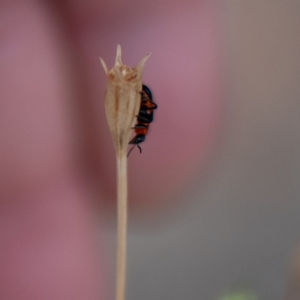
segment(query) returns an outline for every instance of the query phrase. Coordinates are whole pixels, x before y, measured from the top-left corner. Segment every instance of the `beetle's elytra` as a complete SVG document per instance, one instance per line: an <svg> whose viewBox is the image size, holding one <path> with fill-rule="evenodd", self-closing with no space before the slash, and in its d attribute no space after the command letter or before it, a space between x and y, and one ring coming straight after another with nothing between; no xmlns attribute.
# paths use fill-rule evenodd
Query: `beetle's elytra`
<svg viewBox="0 0 300 300"><path fill-rule="evenodd" d="M149 128L149 124L153 121L154 111L156 108L157 110L157 105L153 102L151 90L145 85L142 85L141 99L141 103L139 113L137 116L137 122L134 128L136 136L129 142L129 144L133 144L133 146L128 153L128 157L131 152L136 145L139 149L141 154L142 150L139 144L145 141L145 138L147 134Z"/></svg>

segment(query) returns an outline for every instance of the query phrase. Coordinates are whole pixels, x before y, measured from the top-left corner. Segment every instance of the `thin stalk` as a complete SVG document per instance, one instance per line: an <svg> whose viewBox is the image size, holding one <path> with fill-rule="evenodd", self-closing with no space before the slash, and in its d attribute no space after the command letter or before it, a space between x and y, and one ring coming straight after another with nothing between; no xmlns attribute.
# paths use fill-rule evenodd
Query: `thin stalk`
<svg viewBox="0 0 300 300"><path fill-rule="evenodd" d="M117 189L118 223L118 227L117 250L117 270L116 293L116 300L125 300L126 271L126 258L127 242L126 244L127 236L127 156L126 152L121 152L117 154Z"/></svg>
<svg viewBox="0 0 300 300"><path fill-rule="evenodd" d="M141 102L142 80L142 73L144 65L150 54L144 57L135 68L131 68L123 64L121 58L121 48L118 44L116 59L114 67L109 71L104 61L100 57L100 60L108 79L105 96L105 108L108 125L112 135L112 138L116 152L117 164L117 192L118 214L117 265L116 300L125 300L126 268L126 246L127 224L127 149L131 134L136 121L136 116L139 111Z"/></svg>

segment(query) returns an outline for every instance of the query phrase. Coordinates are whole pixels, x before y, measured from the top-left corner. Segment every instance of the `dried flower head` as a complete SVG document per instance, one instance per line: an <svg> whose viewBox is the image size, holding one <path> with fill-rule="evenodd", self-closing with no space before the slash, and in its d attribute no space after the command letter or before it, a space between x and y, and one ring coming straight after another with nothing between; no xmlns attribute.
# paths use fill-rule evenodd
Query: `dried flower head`
<svg viewBox="0 0 300 300"><path fill-rule="evenodd" d="M107 120L112 136L114 145L116 150L117 168L117 191L118 213L118 238L117 261L117 273L116 296L116 300L125 300L126 268L126 246L127 224L127 147L130 140L131 130L134 126L140 109L142 85L142 73L144 65L150 54L144 57L139 63L136 68L131 68L123 64L121 60L121 48L118 44L115 65L109 72L105 63L100 57L100 60L108 78L108 82L105 97L105 105Z"/></svg>
<svg viewBox="0 0 300 300"><path fill-rule="evenodd" d="M145 62L149 58L150 53L141 60L135 68L131 68L123 64L121 60L121 48L118 44L116 59L114 67L108 71L105 62L100 58L101 63L105 71L108 78L108 83L106 88L105 101L106 116L113 140L114 145L117 153L127 152L127 148L130 138L131 130L134 126L140 107L142 86L142 73Z"/></svg>

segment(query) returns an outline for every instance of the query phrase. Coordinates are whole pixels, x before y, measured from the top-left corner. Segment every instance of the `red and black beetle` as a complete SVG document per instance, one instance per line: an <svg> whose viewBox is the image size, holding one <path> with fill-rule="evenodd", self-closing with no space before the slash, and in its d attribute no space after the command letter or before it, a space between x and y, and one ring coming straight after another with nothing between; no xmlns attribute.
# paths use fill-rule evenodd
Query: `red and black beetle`
<svg viewBox="0 0 300 300"><path fill-rule="evenodd" d="M149 125L153 120L154 111L157 107L157 105L153 102L151 90L145 85L142 85L141 99L141 103L139 113L137 116L137 123L134 128L136 136L129 142L129 144L133 144L133 146L128 153L128 157L131 152L136 145L139 149L141 154L142 150L139 144L145 141L145 137L146 137L148 131Z"/></svg>

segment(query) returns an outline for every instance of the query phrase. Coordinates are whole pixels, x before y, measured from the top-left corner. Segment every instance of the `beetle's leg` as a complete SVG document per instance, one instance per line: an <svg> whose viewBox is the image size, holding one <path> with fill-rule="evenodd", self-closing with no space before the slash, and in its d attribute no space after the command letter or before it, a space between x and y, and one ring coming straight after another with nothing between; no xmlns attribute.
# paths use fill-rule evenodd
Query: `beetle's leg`
<svg viewBox="0 0 300 300"><path fill-rule="evenodd" d="M149 100L142 100L141 105L142 108L146 110L152 110L157 109L157 105L153 102Z"/></svg>
<svg viewBox="0 0 300 300"><path fill-rule="evenodd" d="M136 124L134 128L131 129L144 128L142 129L148 128L148 126L141 124L137 124L137 126Z"/></svg>
<svg viewBox="0 0 300 300"><path fill-rule="evenodd" d="M148 128L148 126L141 124L136 124L135 127L134 127L130 129L144 128Z"/></svg>
<svg viewBox="0 0 300 300"><path fill-rule="evenodd" d="M141 119L145 121L146 123L150 123L152 121L150 119L140 115L135 116L139 119Z"/></svg>
<svg viewBox="0 0 300 300"><path fill-rule="evenodd" d="M157 105L155 103L151 101L152 106L153 105L150 109L149 107L148 110L152 110L157 109Z"/></svg>

